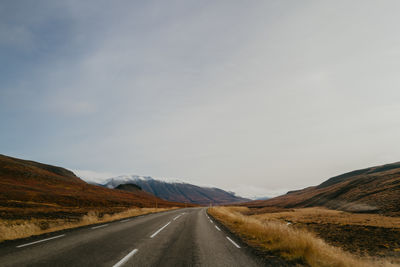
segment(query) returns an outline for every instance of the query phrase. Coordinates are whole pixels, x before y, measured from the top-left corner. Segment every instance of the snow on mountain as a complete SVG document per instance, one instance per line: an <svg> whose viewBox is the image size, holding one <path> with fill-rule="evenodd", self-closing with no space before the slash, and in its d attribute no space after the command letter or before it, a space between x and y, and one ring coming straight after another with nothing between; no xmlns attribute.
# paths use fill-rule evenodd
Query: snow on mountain
<svg viewBox="0 0 400 267"><path fill-rule="evenodd" d="M158 181L172 184L179 183L185 183L184 181L177 179L163 178L159 179L155 179L149 176L129 175L120 175L122 176L113 177L106 180L102 183L100 183L108 188L115 188L121 184L136 183L142 181L146 182L149 181Z"/></svg>
<svg viewBox="0 0 400 267"><path fill-rule="evenodd" d="M122 176L113 177L106 180L101 184L105 186L108 188L115 188L121 184L136 183L134 182L140 181L144 181L153 180L153 178L149 176L128 175L127 175L120 175Z"/></svg>
<svg viewBox="0 0 400 267"><path fill-rule="evenodd" d="M205 187L190 184L180 180L174 179L168 179L164 178L160 179L155 179L149 176L127 175L122 175L116 177L110 178L104 181L103 186L110 188L115 188L122 184L135 184L145 191L163 199L176 202L187 203L191 203L203 205L216 204L224 204L248 201L250 200L235 195L235 193L222 190L217 188Z"/></svg>

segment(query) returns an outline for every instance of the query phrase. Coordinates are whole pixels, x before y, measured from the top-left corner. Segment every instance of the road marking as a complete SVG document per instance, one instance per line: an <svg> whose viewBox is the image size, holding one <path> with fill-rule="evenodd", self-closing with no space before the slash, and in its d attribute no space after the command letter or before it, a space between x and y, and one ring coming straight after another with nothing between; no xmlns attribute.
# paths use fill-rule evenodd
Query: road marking
<svg viewBox="0 0 400 267"><path fill-rule="evenodd" d="M154 237L166 227L171 223L171 221L169 222L154 233L149 237L152 238Z"/></svg>
<svg viewBox="0 0 400 267"><path fill-rule="evenodd" d="M127 219L120 221L121 223L124 222L130 221L132 219Z"/></svg>
<svg viewBox="0 0 400 267"><path fill-rule="evenodd" d="M172 219L174 220L174 221L183 215L181 214L179 215Z"/></svg>
<svg viewBox="0 0 400 267"><path fill-rule="evenodd" d="M103 224L105 225L101 225L93 227L90 229L95 229L105 227L109 225L107 224Z"/></svg>
<svg viewBox="0 0 400 267"><path fill-rule="evenodd" d="M126 263L129 259L130 258L139 251L137 250L139 249L135 249L133 250L127 255L123 258L117 263L114 265L112 266L115 267L119 267Z"/></svg>
<svg viewBox="0 0 400 267"><path fill-rule="evenodd" d="M37 241L29 243L23 244L16 247L19 248L31 245L38 243L44 242L50 240L58 238L65 236L65 234L63 234L61 235L55 236L50 238L44 239Z"/></svg>
<svg viewBox="0 0 400 267"><path fill-rule="evenodd" d="M221 231L221 229L217 226L215 224L215 228L219 231Z"/></svg>
<svg viewBox="0 0 400 267"><path fill-rule="evenodd" d="M210 218L210 222L213 223L213 222Z"/></svg>
<svg viewBox="0 0 400 267"><path fill-rule="evenodd" d="M231 239L227 236L226 237L235 247L239 248L241 247L237 244Z"/></svg>

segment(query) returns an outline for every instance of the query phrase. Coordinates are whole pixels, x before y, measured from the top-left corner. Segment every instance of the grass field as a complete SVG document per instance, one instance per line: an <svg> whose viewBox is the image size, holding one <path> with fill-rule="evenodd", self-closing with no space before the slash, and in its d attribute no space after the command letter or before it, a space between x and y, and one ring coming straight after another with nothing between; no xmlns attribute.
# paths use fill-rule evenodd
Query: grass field
<svg viewBox="0 0 400 267"><path fill-rule="evenodd" d="M49 219L38 218L24 219L10 220L0 219L0 242L6 240L10 240L32 236L60 230L79 227L92 224L108 222L120 219L146 214L159 212L167 210L175 209L177 208L132 208L121 212L113 213L100 213L95 211L91 211L81 217L57 218Z"/></svg>
<svg viewBox="0 0 400 267"><path fill-rule="evenodd" d="M359 226L368 223L374 227L379 227L376 225L383 225L387 226L391 223L397 225L394 229L398 229L398 219L389 217L374 217L380 215L375 215L370 218L365 214L361 214L353 219L346 218L351 215L329 210L305 209L286 211L281 211L270 213L259 213L259 211L245 207L216 207L209 209L209 213L215 218L223 224L231 231L239 236L245 242L259 250L267 251L293 261L296 261L311 266L399 266L399 262L397 258L360 257L342 249L340 245L335 246L327 242L315 232L306 228L306 223L329 223L334 224L334 222L352 226ZM340 218L347 219L342 222Z"/></svg>
<svg viewBox="0 0 400 267"><path fill-rule="evenodd" d="M252 209L247 209L243 214L255 216L254 217L263 221L276 221L296 223L315 223L326 224L355 225L370 226L390 228L400 228L400 217L396 217L384 216L377 214L353 213L316 207L311 208L289 209L283 209L273 212L265 212L264 210Z"/></svg>
<svg viewBox="0 0 400 267"><path fill-rule="evenodd" d="M376 214L364 214L352 213L322 208L304 208L300 209L293 209L285 211L264 213L262 210L252 209L248 210L247 214L263 222L283 222L299 229L304 229L314 233L328 243L358 255L363 256L400 258L400 217L396 217L384 216Z"/></svg>

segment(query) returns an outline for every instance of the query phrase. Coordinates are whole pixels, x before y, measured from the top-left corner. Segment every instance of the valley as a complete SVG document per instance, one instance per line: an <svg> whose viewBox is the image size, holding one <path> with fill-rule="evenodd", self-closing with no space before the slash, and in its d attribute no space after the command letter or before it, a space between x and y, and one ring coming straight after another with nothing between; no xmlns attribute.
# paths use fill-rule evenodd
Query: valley
<svg viewBox="0 0 400 267"><path fill-rule="evenodd" d="M399 163L390 164L349 172L329 179L317 186L312 186L270 199L249 201L234 194L217 188L201 187L178 181L163 181L141 176L121 176L108 179L101 185L88 184L67 169L31 161L0 155L0 241L15 240L29 237L33 238L58 233L65 233L66 229L87 227L91 225L98 225L91 228L106 227L111 223L120 221L124 222L137 217L155 213L168 212L187 207L206 206L210 204L217 207L205 209L198 215L193 215L190 220L194 226L198 223L196 218L210 215L209 222L215 225L216 231L225 231L247 247L258 261L273 262L278 266L294 266L298 265L321 266L370 266L393 266L400 265L400 234L399 197L400 167ZM184 214L173 217L166 226Z"/></svg>

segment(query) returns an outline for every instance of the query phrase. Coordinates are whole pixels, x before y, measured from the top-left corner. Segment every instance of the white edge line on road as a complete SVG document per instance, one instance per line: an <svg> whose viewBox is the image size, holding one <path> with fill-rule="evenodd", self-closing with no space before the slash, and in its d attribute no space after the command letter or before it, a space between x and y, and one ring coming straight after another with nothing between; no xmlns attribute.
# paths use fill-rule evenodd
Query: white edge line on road
<svg viewBox="0 0 400 267"><path fill-rule="evenodd" d="M180 215L179 215L174 218L173 219L174 221L180 217L182 216Z"/></svg>
<svg viewBox="0 0 400 267"><path fill-rule="evenodd" d="M213 222L210 218L210 222L213 223Z"/></svg>
<svg viewBox="0 0 400 267"><path fill-rule="evenodd" d="M235 247L239 248L241 247L237 244L231 239L227 236L226 237Z"/></svg>
<svg viewBox="0 0 400 267"><path fill-rule="evenodd" d="M104 227L108 226L108 224L105 224L97 226L91 228L91 229L95 229Z"/></svg>
<svg viewBox="0 0 400 267"><path fill-rule="evenodd" d="M132 219L127 219L120 221L121 223L124 222L130 221Z"/></svg>
<svg viewBox="0 0 400 267"><path fill-rule="evenodd" d="M219 231L221 231L221 229L217 226L215 224L215 228Z"/></svg>
<svg viewBox="0 0 400 267"><path fill-rule="evenodd" d="M16 247L19 248L31 245L38 243L44 242L50 240L58 238L65 236L65 234L61 234L63 235L60 235L52 237L45 239L44 239L37 241L29 243L23 244Z"/></svg>
<svg viewBox="0 0 400 267"><path fill-rule="evenodd" d="M169 222L154 233L149 237L152 238L154 237L166 227L171 223L171 221Z"/></svg>
<svg viewBox="0 0 400 267"><path fill-rule="evenodd" d="M112 266L115 267L119 267L126 263L129 259L130 258L139 251L137 250L139 249L134 249L117 263L114 265Z"/></svg>

